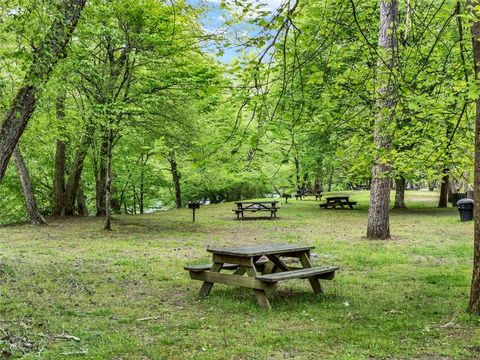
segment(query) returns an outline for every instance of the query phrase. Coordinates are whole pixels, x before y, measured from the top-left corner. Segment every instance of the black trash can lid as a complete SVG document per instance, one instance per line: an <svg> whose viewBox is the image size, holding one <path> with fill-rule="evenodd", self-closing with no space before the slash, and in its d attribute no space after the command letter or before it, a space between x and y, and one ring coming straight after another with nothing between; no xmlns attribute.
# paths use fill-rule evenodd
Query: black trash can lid
<svg viewBox="0 0 480 360"><path fill-rule="evenodd" d="M474 201L472 199L464 198L462 199L461 199L457 201L457 205L474 204Z"/></svg>

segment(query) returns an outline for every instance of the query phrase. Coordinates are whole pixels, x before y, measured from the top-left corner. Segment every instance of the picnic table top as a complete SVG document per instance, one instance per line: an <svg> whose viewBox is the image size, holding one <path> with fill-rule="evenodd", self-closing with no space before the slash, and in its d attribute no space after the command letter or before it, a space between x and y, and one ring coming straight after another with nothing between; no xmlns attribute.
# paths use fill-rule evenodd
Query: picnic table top
<svg viewBox="0 0 480 360"><path fill-rule="evenodd" d="M348 195L342 195L338 196L334 196L326 197L326 200L336 200L347 199L348 201L349 197Z"/></svg>
<svg viewBox="0 0 480 360"><path fill-rule="evenodd" d="M315 248L312 246L303 246L291 244L271 244L267 245L259 245L240 247L233 247L207 248L207 251L214 254L227 255L237 256L244 257L249 257L265 255L298 252L305 252Z"/></svg>

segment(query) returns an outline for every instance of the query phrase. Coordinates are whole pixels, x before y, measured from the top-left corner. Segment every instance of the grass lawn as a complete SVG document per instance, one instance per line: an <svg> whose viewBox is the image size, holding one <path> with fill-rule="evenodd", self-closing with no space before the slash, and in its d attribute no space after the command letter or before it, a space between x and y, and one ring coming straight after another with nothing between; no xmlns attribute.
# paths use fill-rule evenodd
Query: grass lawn
<svg viewBox="0 0 480 360"><path fill-rule="evenodd" d="M457 209L435 209L437 194L425 192L407 192L407 210L392 212L391 225L393 239L388 241L370 241L365 239L368 192L354 192L351 199L360 203L354 211L321 210L316 201L291 201L279 211L277 220L235 221L232 204L203 206L197 213L197 223L191 224L191 210L184 209L139 216L115 216L113 232L105 232L99 219L50 220L50 226L42 228L25 225L0 228L0 358L51 359L79 358L84 359L433 359L480 359L480 320L466 315L471 273L473 223L460 223ZM269 311L259 308L251 291L216 284L207 299L199 300L196 295L201 283L190 279L182 267L188 264L209 262L206 246L237 246L264 243L296 243L316 246L314 263L340 266L334 281L323 281L324 295L315 297L307 280L283 281L269 298L273 309Z"/></svg>

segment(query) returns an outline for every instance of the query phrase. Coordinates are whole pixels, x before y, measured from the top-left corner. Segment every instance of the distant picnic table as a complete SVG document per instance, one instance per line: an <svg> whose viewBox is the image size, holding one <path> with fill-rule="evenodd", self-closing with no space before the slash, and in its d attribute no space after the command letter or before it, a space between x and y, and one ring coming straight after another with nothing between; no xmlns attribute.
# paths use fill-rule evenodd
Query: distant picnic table
<svg viewBox="0 0 480 360"><path fill-rule="evenodd" d="M321 199L322 195L321 191L303 190L298 190L296 194L295 193L296 200L301 199L306 196L315 196L316 201L317 200Z"/></svg>
<svg viewBox="0 0 480 360"><path fill-rule="evenodd" d="M270 211L270 218L276 218L276 214L279 208L277 207L278 201L240 201L233 203L236 205L236 209L233 209L237 216L237 219L244 218L244 212Z"/></svg>
<svg viewBox="0 0 480 360"><path fill-rule="evenodd" d="M310 252L313 246L302 246L290 244L272 244L270 245L262 245L242 247L212 248L206 250L212 254L213 264L187 266L183 268L189 271L191 279L199 280L204 282L199 292L199 296L207 296L215 283L244 287L253 289L259 306L270 307L265 291L275 289L279 281L293 279L308 279L315 293L321 293L322 290L319 279L332 280L338 267L329 266L313 267L310 261ZM303 267L291 267L281 259L285 257L297 258ZM230 270L234 273L221 273L222 270Z"/></svg>
<svg viewBox="0 0 480 360"><path fill-rule="evenodd" d="M347 205L350 209L353 209L353 205L355 205L358 203L349 200L349 196L332 196L330 197L326 197L326 203L320 204L320 207L328 209L334 209L338 208L345 209Z"/></svg>

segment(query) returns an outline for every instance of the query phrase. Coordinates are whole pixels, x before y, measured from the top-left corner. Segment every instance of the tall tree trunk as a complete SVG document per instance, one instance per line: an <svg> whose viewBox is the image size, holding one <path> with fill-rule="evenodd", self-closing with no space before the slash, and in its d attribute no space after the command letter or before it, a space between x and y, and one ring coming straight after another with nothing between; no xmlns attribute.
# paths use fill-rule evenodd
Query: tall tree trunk
<svg viewBox="0 0 480 360"><path fill-rule="evenodd" d="M449 180L449 169L445 168L443 173L441 185L440 189L440 193L438 205L439 208L446 208L448 205L448 200Z"/></svg>
<svg viewBox="0 0 480 360"><path fill-rule="evenodd" d="M46 225L46 222L40 213L37 206L36 200L34 196L32 187L29 176L28 170L25 163L18 146L14 149L13 156L14 160L18 173L20 177L24 196L25 200L25 204L28 214L30 223L37 225Z"/></svg>
<svg viewBox="0 0 480 360"><path fill-rule="evenodd" d="M380 0L380 20L379 45L383 50L385 64L379 60L378 81L379 85L378 92L379 98L377 102L378 112L375 120L374 131L374 142L380 154L376 156L372 174L372 180L367 229L367 239L390 239L389 216L390 192L390 176L391 166L383 159L381 154L390 149L392 140L389 127L394 118L397 101L397 92L395 78L395 69L397 65L397 41L396 37L398 21L398 0Z"/></svg>
<svg viewBox="0 0 480 360"><path fill-rule="evenodd" d="M475 138L475 154L474 177L474 201L476 206L474 208L474 249L473 268L470 298L468 309L470 313L480 315L480 97L476 99ZM479 81L480 77L480 16L478 12L474 12L475 17L475 21L472 25L471 31L472 33L475 81ZM471 1L472 6L480 6L480 1Z"/></svg>
<svg viewBox="0 0 480 360"><path fill-rule="evenodd" d="M133 214L136 215L137 211L137 200L135 184L133 183L132 182L132 187L133 209Z"/></svg>
<svg viewBox="0 0 480 360"><path fill-rule="evenodd" d="M70 216L74 215L75 211L75 201L79 187L80 182L84 164L84 161L87 154L88 145L91 139L91 133L85 135L80 145L75 154L75 157L71 168L71 172L66 186L65 197L65 206L63 215Z"/></svg>
<svg viewBox="0 0 480 360"><path fill-rule="evenodd" d="M102 142L100 147L99 164L97 171L96 184L96 216L106 216L106 187L107 181L106 179L107 175L108 149L109 143L108 134L105 134L102 138Z"/></svg>
<svg viewBox="0 0 480 360"><path fill-rule="evenodd" d="M145 164L142 160L142 164L140 178L140 184L139 203L139 208L140 214L144 214L144 187L145 175L144 166Z"/></svg>
<svg viewBox="0 0 480 360"><path fill-rule="evenodd" d="M332 190L333 179L334 173L334 169L332 166L331 169L329 176L328 183L328 192L331 192Z"/></svg>
<svg viewBox="0 0 480 360"><path fill-rule="evenodd" d="M309 187L308 180L308 172L305 172L304 176L303 177L302 185L302 189L307 189Z"/></svg>
<svg viewBox="0 0 480 360"><path fill-rule="evenodd" d="M79 216L87 217L88 215L88 208L86 204L86 198L84 193L83 186L80 184L78 188L76 199L77 205L77 211Z"/></svg>
<svg viewBox="0 0 480 360"><path fill-rule="evenodd" d="M56 142L55 165L54 180L54 201L52 215L56 216L60 216L64 211L66 203L65 200L65 181L66 159L66 144L63 139L57 139ZM57 114L57 119L63 124L65 116L65 93L63 92L57 96L56 106Z"/></svg>
<svg viewBox="0 0 480 360"><path fill-rule="evenodd" d="M107 144L106 162L105 183L105 216L106 220L105 221L104 230L108 230L108 231L112 230L111 225L111 180L112 182L111 175L112 149L113 137L113 132L111 129L108 131Z"/></svg>
<svg viewBox="0 0 480 360"><path fill-rule="evenodd" d="M180 181L180 175L177 168L177 165L174 154L172 154L169 160L170 164L173 182L174 185L175 195L176 208L178 208L178 209L182 207L181 192Z"/></svg>
<svg viewBox="0 0 480 360"><path fill-rule="evenodd" d="M401 176L396 179L395 180L395 201L394 208L397 209L402 208L406 208L404 198L405 200L405 194L406 182L404 177L402 176Z"/></svg>
<svg viewBox="0 0 480 360"><path fill-rule="evenodd" d="M85 4L87 0L63 0L60 5L59 14L54 19L47 33L39 47L34 51L32 63L15 98L12 103L0 130L0 180L3 178L8 162L31 116L35 109L37 97L48 80L52 70L59 60L65 56L65 49L70 40Z"/></svg>

